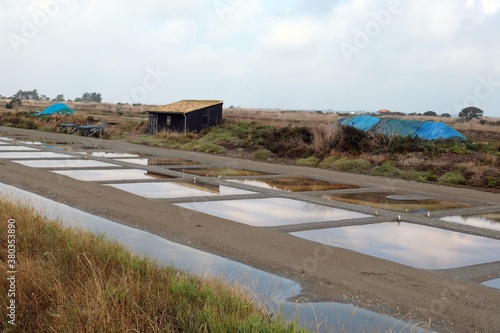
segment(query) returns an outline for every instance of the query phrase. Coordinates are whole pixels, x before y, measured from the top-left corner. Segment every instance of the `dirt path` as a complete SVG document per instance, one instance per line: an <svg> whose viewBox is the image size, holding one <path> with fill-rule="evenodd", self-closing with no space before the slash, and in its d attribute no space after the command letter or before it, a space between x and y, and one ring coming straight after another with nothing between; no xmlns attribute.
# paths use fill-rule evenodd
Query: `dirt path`
<svg viewBox="0 0 500 333"><path fill-rule="evenodd" d="M364 308L388 314L401 319L423 322L431 322L432 328L441 332L500 332L500 292L473 282L500 277L500 261L476 270L469 278L464 270L432 271L417 269L339 248L321 246L316 243L294 237L279 228L258 228L180 208L164 200L153 200L144 198L101 184L76 180L39 169L25 167L7 160L0 160L0 182L21 188L117 222L152 232L173 241L226 257L281 276L295 280L303 286L303 294L297 297L297 301L333 301L353 303ZM500 195L466 189L461 189L382 178L348 174L310 168L277 165L204 154L133 145L124 142L85 138L74 135L41 132L10 128L0 127L0 136L19 135L38 140L54 140L75 142L78 147L93 147L102 150L137 152L196 160L204 164L244 168L283 174L295 174L366 185L376 188L399 189L446 196L454 199L470 201L483 201L483 207L473 209L500 209ZM435 224L434 218L427 221L415 214L405 214L402 219L417 223ZM397 214L384 213L372 221L395 221ZM464 227L469 233L484 234L484 230ZM500 239L500 232L486 232L487 237ZM303 198L303 195L283 193L283 196ZM206 180L215 184L220 181L216 178Z"/></svg>

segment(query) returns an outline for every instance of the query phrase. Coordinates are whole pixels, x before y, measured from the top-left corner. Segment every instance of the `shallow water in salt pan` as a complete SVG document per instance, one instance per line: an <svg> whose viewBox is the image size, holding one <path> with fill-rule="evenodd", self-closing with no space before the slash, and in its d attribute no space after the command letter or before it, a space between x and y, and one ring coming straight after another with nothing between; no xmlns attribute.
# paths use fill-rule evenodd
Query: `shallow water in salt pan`
<svg viewBox="0 0 500 333"><path fill-rule="evenodd" d="M147 166L154 166L175 165L192 165L199 164L198 162L187 160L182 159L166 158L151 157L142 158L116 159L118 161Z"/></svg>
<svg viewBox="0 0 500 333"><path fill-rule="evenodd" d="M94 157L116 158L133 157L138 157L141 155L137 154L127 153L107 152L77 152L77 153Z"/></svg>
<svg viewBox="0 0 500 333"><path fill-rule="evenodd" d="M33 152L29 152L25 151L27 152L0 152L0 159L32 159L55 158L74 158L74 156L70 155L52 152L40 151Z"/></svg>
<svg viewBox="0 0 500 333"><path fill-rule="evenodd" d="M0 146L0 151L39 151L39 149L34 148L25 146L21 146L4 145Z"/></svg>
<svg viewBox="0 0 500 333"><path fill-rule="evenodd" d="M83 168L106 167L122 167L120 165L109 163L94 160L86 159L88 160L78 159L52 160L40 160L22 160L18 161L13 159L13 162L21 164L29 167L40 168Z"/></svg>
<svg viewBox="0 0 500 333"><path fill-rule="evenodd" d="M337 194L332 194L322 195L321 198L336 201L367 206L379 209L404 212L406 209L409 212L422 212L460 208L469 207L473 205L458 202L454 202L442 200L438 200L428 196L418 195L411 195L388 192L369 192L367 193Z"/></svg>
<svg viewBox="0 0 500 333"><path fill-rule="evenodd" d="M482 284L493 288L500 289L500 278L496 278L498 279L495 279L483 282Z"/></svg>
<svg viewBox="0 0 500 333"><path fill-rule="evenodd" d="M369 217L369 215L301 201L283 198L268 198L264 199L249 199L186 203L180 203L176 205L215 216L258 227L267 227L285 225L292 225L304 223L331 221Z"/></svg>
<svg viewBox="0 0 500 333"><path fill-rule="evenodd" d="M74 227L80 227L92 232L103 233L108 237L116 240L128 247L136 253L149 256L158 260L160 264L172 265L179 269L187 270L196 275L221 277L230 283L235 283L248 291L251 296L256 298L260 304L273 313L281 313L285 320L298 320L299 324L315 332L319 323L336 332L354 333L363 331L378 332L384 332L433 333L392 317L355 307L351 304L331 303L298 303L286 301L286 299L300 293L301 287L295 282L222 257L171 242L150 233L123 225L101 218L22 190L0 183L0 193L4 196L19 198L24 202L29 202L38 210L42 212L51 219L61 219L64 224Z"/></svg>
<svg viewBox="0 0 500 333"><path fill-rule="evenodd" d="M146 170L136 169L113 169L111 170L74 170L52 171L52 172L79 180L86 181L109 181L132 180L141 180L163 178L173 178L166 175L162 175L154 173L149 174Z"/></svg>
<svg viewBox="0 0 500 333"><path fill-rule="evenodd" d="M322 191L333 190L352 189L359 188L358 186L338 183L333 183L326 181L309 178L295 177L288 178L280 178L258 179L233 179L228 181L265 188L292 192L313 191Z"/></svg>
<svg viewBox="0 0 500 333"><path fill-rule="evenodd" d="M214 168L181 168L171 169L174 171L205 177L216 177L221 176L228 177L233 176L231 177L238 176L252 176L267 175L271 175L269 173L258 171L242 169L228 168L220 168L216 167Z"/></svg>
<svg viewBox="0 0 500 333"><path fill-rule="evenodd" d="M446 269L491 262L500 260L500 241L493 239L409 223L393 223L388 222L374 224L294 232L290 235L324 244L347 249L414 267L424 269Z"/></svg>
<svg viewBox="0 0 500 333"><path fill-rule="evenodd" d="M467 225L494 230L500 231L500 213L486 213L484 214L479 214L456 216L449 216L441 218L441 220L462 224Z"/></svg>
<svg viewBox="0 0 500 333"><path fill-rule="evenodd" d="M249 194L256 193L249 191L243 190L225 186L214 185L205 183L171 182L149 182L147 183L136 183L116 184L108 185L116 188L141 196L149 198L177 198L192 197L209 196L226 195Z"/></svg>

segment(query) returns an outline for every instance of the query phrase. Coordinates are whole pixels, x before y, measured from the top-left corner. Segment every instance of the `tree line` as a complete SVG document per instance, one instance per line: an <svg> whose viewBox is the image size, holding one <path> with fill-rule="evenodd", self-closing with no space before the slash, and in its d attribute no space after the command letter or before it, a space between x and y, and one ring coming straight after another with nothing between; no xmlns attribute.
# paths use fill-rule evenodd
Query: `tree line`
<svg viewBox="0 0 500 333"><path fill-rule="evenodd" d="M51 98L43 94L39 94L37 88L32 90L28 90L26 91L20 90L12 96L7 99L19 101L25 100L44 101L54 101L61 102L66 101L64 95L59 93L55 98L51 99ZM84 92L81 97L74 98L74 102L85 102L102 103L102 97L101 93L93 92ZM72 100L66 100L69 102Z"/></svg>

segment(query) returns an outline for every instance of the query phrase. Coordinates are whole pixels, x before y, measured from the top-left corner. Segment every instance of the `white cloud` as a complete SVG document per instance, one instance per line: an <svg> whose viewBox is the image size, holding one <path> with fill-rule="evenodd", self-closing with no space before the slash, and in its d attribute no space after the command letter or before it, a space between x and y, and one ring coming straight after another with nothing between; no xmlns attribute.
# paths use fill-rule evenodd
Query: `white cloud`
<svg viewBox="0 0 500 333"><path fill-rule="evenodd" d="M112 101L141 83L148 67L160 66L169 75L155 91L150 91L144 103L166 103L181 98L222 98L229 104L256 107L360 109L375 110L385 106L411 112L446 109L455 101L461 101L474 89L478 77L491 75L500 82L499 47L495 34L500 28L499 11L500 1L425 0L415 3L393 0L291 1L237 0L181 0L169 1L151 0L147 2L108 0L67 1L34 36L23 37L23 27L40 8L38 0L23 0L3 4L0 20L2 34L0 61L10 64L4 68L4 80L0 81L0 94L9 95L20 89L36 89L50 96L61 93L72 99L87 91L100 91L106 100ZM499 113L500 90L481 104ZM354 45L357 50L349 63L339 47L343 43ZM15 33L26 39L15 52L7 33ZM379 17L389 10L391 3L399 3L401 11L384 18ZM360 33L367 34L366 45L355 44ZM217 11L216 3L223 3L224 12Z"/></svg>

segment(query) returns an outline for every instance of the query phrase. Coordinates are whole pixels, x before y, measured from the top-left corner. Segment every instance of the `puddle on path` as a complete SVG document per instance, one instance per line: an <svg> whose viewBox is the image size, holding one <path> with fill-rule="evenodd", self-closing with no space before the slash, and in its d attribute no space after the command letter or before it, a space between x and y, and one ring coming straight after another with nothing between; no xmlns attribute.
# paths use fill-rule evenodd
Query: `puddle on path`
<svg viewBox="0 0 500 333"><path fill-rule="evenodd" d="M170 176L157 174L153 173L149 173L144 170L138 169L113 169L111 170L75 170L53 171L52 172L73 178L78 180L87 181L109 181L132 180L140 180L160 178L174 178Z"/></svg>
<svg viewBox="0 0 500 333"><path fill-rule="evenodd" d="M333 183L326 181L309 178L295 177L291 177L289 178L256 179L232 179L227 181L235 182L247 185L255 186L269 189L273 189L291 192L314 191L343 190L341 189L355 189L360 187L354 185L335 183Z"/></svg>
<svg viewBox="0 0 500 333"><path fill-rule="evenodd" d="M137 183L115 184L110 184L110 186L147 198L180 198L191 197L210 196L227 195L250 194L254 194L255 192L248 191L225 186L214 185L203 183L193 183L181 182L177 183L171 182L149 182L147 183Z"/></svg>
<svg viewBox="0 0 500 333"><path fill-rule="evenodd" d="M371 217L369 215L301 201L283 198L269 198L265 199L254 199L230 200L203 202L183 203L176 204L179 206L215 216L254 226L262 227L266 227L316 222L333 221L358 218Z"/></svg>
<svg viewBox="0 0 500 333"><path fill-rule="evenodd" d="M500 231L500 213L485 213L483 214L477 214L458 216L449 216L441 218L441 220L472 226Z"/></svg>
<svg viewBox="0 0 500 333"><path fill-rule="evenodd" d="M414 267L422 269L446 269L491 262L500 260L500 241L492 239L430 227L407 223L391 223L384 223L356 226L333 228L290 233L294 236L325 244L347 249Z"/></svg>
<svg viewBox="0 0 500 333"><path fill-rule="evenodd" d="M74 158L74 156L65 154L52 152L39 151L37 152L0 152L0 159L33 159L54 158Z"/></svg>
<svg viewBox="0 0 500 333"><path fill-rule="evenodd" d="M113 222L84 212L31 193L0 183L0 193L4 196L10 197L32 205L46 216L52 219L60 219L66 226L77 227L96 233L104 233L108 238L116 240L123 244L136 253L154 258L161 264L172 265L178 269L187 270L196 275L221 277L229 283L234 283L248 291L249 295L255 298L258 303L264 306L273 313L281 312L284 318L291 321L298 318L299 324L315 331L319 322L331 330L352 333L364 331L383 332L392 331L414 333L430 332L413 325L389 316L355 307L351 304L331 303L297 303L285 301L289 298L300 293L301 287L295 282L222 257L171 242L153 234Z"/></svg>
<svg viewBox="0 0 500 333"><path fill-rule="evenodd" d="M21 146L3 145L1 146L0 147L0 151L38 151L40 150L32 147Z"/></svg>
<svg viewBox="0 0 500 333"><path fill-rule="evenodd" d="M322 195L321 198L336 201L367 206L380 209L404 212L406 209L410 212L423 212L441 210L470 207L474 205L465 204L465 203L447 201L435 199L421 195L411 195L388 192L368 192L364 193L342 194L332 194Z"/></svg>
<svg viewBox="0 0 500 333"><path fill-rule="evenodd" d="M204 177L214 177L223 176L227 177L242 176L253 176L266 175L270 175L270 173L263 172L251 170L242 169L226 168L175 168L170 170L184 173L196 175Z"/></svg>
<svg viewBox="0 0 500 333"><path fill-rule="evenodd" d="M29 167L40 168L83 168L106 167L121 167L121 165L114 164L110 163L87 159L88 160L78 159L52 160L38 159L40 160L13 160L12 162L18 163Z"/></svg>
<svg viewBox="0 0 500 333"><path fill-rule="evenodd" d="M200 163L188 160L171 158L165 158L149 157L146 158L140 158L120 159L116 159L119 161L131 163L140 165L149 166L154 166L175 165L195 165Z"/></svg>
<svg viewBox="0 0 500 333"><path fill-rule="evenodd" d="M95 157L115 158L134 157L138 157L141 155L137 154L127 153L107 152L78 152L76 153Z"/></svg>
<svg viewBox="0 0 500 333"><path fill-rule="evenodd" d="M483 282L482 284L493 288L500 289L500 278L496 278L498 279L495 279Z"/></svg>

